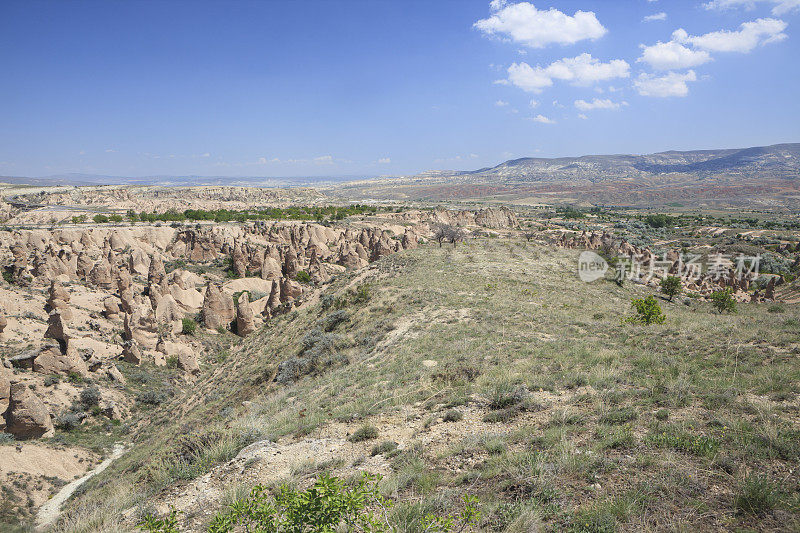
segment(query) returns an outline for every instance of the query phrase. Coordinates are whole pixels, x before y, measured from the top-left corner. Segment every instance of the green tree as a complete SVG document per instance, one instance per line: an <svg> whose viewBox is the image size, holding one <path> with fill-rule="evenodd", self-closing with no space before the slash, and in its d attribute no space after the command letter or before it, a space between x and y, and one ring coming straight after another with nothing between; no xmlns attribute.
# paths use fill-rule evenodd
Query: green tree
<svg viewBox="0 0 800 533"><path fill-rule="evenodd" d="M675 276L668 276L661 280L661 292L668 296L669 301L671 302L675 296L679 295L682 291L682 286L680 278Z"/></svg>
<svg viewBox="0 0 800 533"><path fill-rule="evenodd" d="M724 312L735 313L737 312L736 301L732 296L732 290L730 287L725 289L716 291L711 294L711 299L713 307L721 314Z"/></svg>
<svg viewBox="0 0 800 533"><path fill-rule="evenodd" d="M109 220L107 216L102 214L96 214L93 218L94 222L99 224L102 223L107 223Z"/></svg>
<svg viewBox="0 0 800 533"><path fill-rule="evenodd" d="M663 313L656 299L652 294L645 298L639 299L633 299L631 303L636 312L635 316L628 317L623 321L630 323L647 325L654 324L661 324L665 321L666 317Z"/></svg>

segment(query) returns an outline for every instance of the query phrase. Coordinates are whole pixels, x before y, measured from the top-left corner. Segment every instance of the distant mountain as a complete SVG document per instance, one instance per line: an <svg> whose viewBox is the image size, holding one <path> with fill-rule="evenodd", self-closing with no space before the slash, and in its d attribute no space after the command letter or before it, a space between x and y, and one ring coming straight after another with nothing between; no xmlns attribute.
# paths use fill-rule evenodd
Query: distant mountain
<svg viewBox="0 0 800 533"><path fill-rule="evenodd" d="M738 149L683 151L670 151L645 155L594 155L558 158L523 158L506 161L494 167L451 174L460 177L473 177L476 181L524 182L588 180L593 182L673 174L684 174L700 179L709 177L720 178L727 177L800 179L800 143Z"/></svg>

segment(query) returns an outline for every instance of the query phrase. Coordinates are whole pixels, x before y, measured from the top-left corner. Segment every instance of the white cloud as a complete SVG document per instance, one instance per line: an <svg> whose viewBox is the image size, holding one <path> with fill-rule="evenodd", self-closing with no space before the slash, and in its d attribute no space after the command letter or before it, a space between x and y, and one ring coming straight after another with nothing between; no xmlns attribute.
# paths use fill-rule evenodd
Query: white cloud
<svg viewBox="0 0 800 533"><path fill-rule="evenodd" d="M530 2L510 3L494 0L490 3L491 17L475 22L473 26L487 36L497 36L533 48L541 48L551 44L571 44L588 39L595 40L606 34L608 30L601 24L593 12L576 11L574 15L570 16L554 8L547 10L539 10Z"/></svg>
<svg viewBox="0 0 800 533"><path fill-rule="evenodd" d="M586 86L601 81L617 78L629 78L629 65L625 60L617 59L604 63L587 53L583 53L573 58L565 58L554 62L544 68L540 66L532 67L524 62L512 64L508 69L508 82L528 92L539 93L545 88L552 86L554 79L567 81L575 85Z"/></svg>
<svg viewBox="0 0 800 533"><path fill-rule="evenodd" d="M749 10L754 9L758 3L770 4L773 6L772 14L778 16L783 15L800 8L800 0L713 0L703 4L703 7L708 10L721 10L742 7Z"/></svg>
<svg viewBox="0 0 800 533"><path fill-rule="evenodd" d="M202 154L201 155L200 157L206 158L210 157L211 154L207 152Z"/></svg>
<svg viewBox="0 0 800 533"><path fill-rule="evenodd" d="M105 149L105 152L108 153L116 153L117 151L116 149L112 149L108 148L110 149Z"/></svg>
<svg viewBox="0 0 800 533"><path fill-rule="evenodd" d="M674 41L685 44L690 44L696 48L711 52L737 52L746 53L751 51L758 46L787 39L787 35L783 32L788 24L781 20L766 18L740 24L740 29L736 31L721 30L697 36L690 35L682 28L674 31L672 37Z"/></svg>
<svg viewBox="0 0 800 533"><path fill-rule="evenodd" d="M618 110L620 107L628 105L626 101L620 102L614 102L609 99L601 99L595 98L590 102L580 99L574 102L575 107L582 111L586 111L596 109Z"/></svg>
<svg viewBox="0 0 800 533"><path fill-rule="evenodd" d="M530 108L535 108L539 106L539 102L534 99L531 99L529 103Z"/></svg>
<svg viewBox="0 0 800 533"><path fill-rule="evenodd" d="M391 163L391 159L388 157L382 157L384 158L379 158L377 162L380 164L387 164Z"/></svg>
<svg viewBox="0 0 800 533"><path fill-rule="evenodd" d="M535 116L530 119L532 120L539 123L548 124L553 124L557 123L553 120L543 115L539 114Z"/></svg>
<svg viewBox="0 0 800 533"><path fill-rule="evenodd" d="M509 103L508 102L501 99L500 99L496 101L494 105L498 107L504 107L509 105Z"/></svg>
<svg viewBox="0 0 800 533"><path fill-rule="evenodd" d="M588 118L588 116L582 113L580 114L578 114L578 118L582 119L583 120L587 120Z"/></svg>
<svg viewBox="0 0 800 533"><path fill-rule="evenodd" d="M656 70L671 70L682 69L701 65L712 60L711 56L707 51L701 50L693 50L677 42L672 41L665 43L660 42L650 46L640 45L643 50L642 56L636 61L646 63Z"/></svg>
<svg viewBox="0 0 800 533"><path fill-rule="evenodd" d="M660 12L652 15L648 15L643 18L643 22L662 21L666 20L668 15L664 12Z"/></svg>
<svg viewBox="0 0 800 533"><path fill-rule="evenodd" d="M326 155L322 156L314 157L313 162L316 164L320 165L333 164L333 157L330 155Z"/></svg>
<svg viewBox="0 0 800 533"><path fill-rule="evenodd" d="M642 73L634 82L634 86L640 95L656 97L684 97L688 95L688 87L687 82L694 82L697 78L694 70L690 70L685 73L670 72L662 76L658 76L646 73Z"/></svg>

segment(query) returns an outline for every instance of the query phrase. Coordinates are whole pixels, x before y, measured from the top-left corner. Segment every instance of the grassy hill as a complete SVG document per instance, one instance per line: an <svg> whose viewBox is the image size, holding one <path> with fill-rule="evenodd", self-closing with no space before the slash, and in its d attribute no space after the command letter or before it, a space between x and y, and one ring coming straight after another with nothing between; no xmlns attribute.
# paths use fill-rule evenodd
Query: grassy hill
<svg viewBox="0 0 800 533"><path fill-rule="evenodd" d="M551 531L730 530L796 530L800 525L800 403L800 314L795 306L740 305L738 314L715 314L708 303L680 299L660 302L667 317L664 325L638 326L621 321L632 312L630 300L649 294L649 288L599 281L586 285L575 275L578 252L503 238L480 238L454 248L429 246L384 257L363 272L343 274L315 303L271 321L264 329L241 342L225 336L208 336L218 349L196 384L179 383L154 368L126 368L126 376L154 401L140 408L141 422L130 431L131 449L72 500L56 531L128 531L145 513L162 513L175 504L185 531L201 531L213 514L257 483L305 487L323 470L348 480L363 470L382 474L381 491L394 502L387 519L399 531L422 531L425 514L458 512L466 495L478 497L481 517L475 529L490 531L528 531L539 526Z"/></svg>

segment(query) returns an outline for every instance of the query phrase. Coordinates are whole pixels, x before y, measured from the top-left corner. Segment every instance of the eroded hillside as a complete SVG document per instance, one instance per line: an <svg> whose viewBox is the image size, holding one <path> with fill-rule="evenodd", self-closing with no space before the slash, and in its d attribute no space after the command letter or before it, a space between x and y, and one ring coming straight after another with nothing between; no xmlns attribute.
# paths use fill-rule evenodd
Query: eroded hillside
<svg viewBox="0 0 800 533"><path fill-rule="evenodd" d="M387 518L400 531L418 531L425 514L457 511L465 493L480 499L480 529L524 531L539 529L586 531L690 529L695 530L792 530L798 526L798 377L798 313L794 307L741 304L737 314L714 314L709 303L692 298L660 303L667 317L664 325L644 326L621 322L631 312L630 299L652 293L647 286L579 281L574 274L578 252L514 238L476 238L457 246L427 246L383 257L364 270L339 275L316 302L280 316L227 352L210 375L153 410L148 425L134 432L132 449L84 488L55 529L62 531L130 530L145 513L164 513L174 504L184 531L202 531L213 514L257 483L306 485L323 470L347 478L363 470L383 475L382 491L395 502Z"/></svg>

